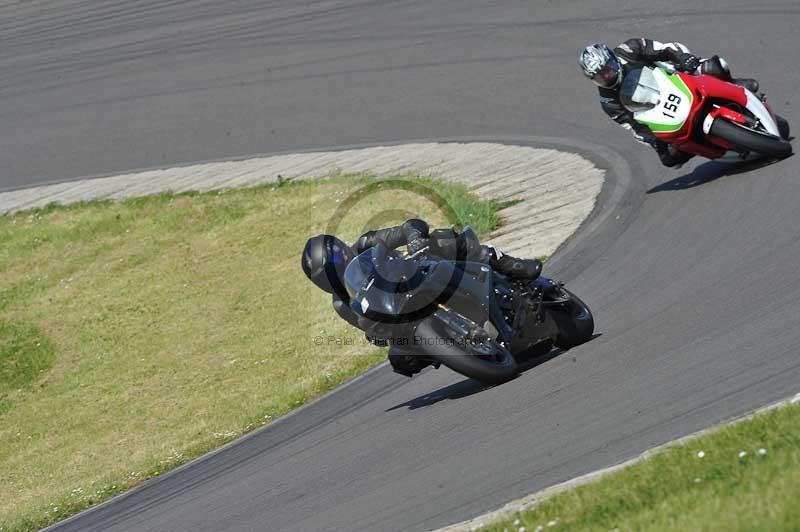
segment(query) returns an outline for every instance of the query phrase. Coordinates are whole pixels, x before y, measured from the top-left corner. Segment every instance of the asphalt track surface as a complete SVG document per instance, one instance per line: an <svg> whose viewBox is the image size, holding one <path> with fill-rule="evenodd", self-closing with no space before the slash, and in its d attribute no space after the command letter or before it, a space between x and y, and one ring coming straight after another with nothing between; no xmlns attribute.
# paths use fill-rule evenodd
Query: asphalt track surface
<svg viewBox="0 0 800 532"><path fill-rule="evenodd" d="M800 6L795 2L625 2L549 2L425 1L391 2L119 1L3 2L0 11L0 189L175 163L359 143L446 137L546 136L573 139L579 150L610 171L598 214L548 267L596 309L598 339L538 365L508 384L485 390L447 370L430 371L409 381L381 367L328 397L218 453L62 525L58 530L424 530L469 518L522 495L633 456L646 449L798 392L800 377L800 232L800 159L794 157L766 167L735 167L699 162L680 172L661 169L653 153L607 120L598 107L594 90L576 69L577 50L589 40L617 42L636 35L687 42L698 54L724 53L738 75L758 77L779 113L800 126L796 98L800 72L796 67Z"/></svg>

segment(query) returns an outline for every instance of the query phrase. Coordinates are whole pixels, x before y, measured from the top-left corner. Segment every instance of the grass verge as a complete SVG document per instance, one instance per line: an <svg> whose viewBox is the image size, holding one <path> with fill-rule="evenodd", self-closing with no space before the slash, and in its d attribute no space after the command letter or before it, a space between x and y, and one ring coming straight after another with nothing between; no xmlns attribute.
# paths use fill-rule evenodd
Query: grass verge
<svg viewBox="0 0 800 532"><path fill-rule="evenodd" d="M791 405L769 411L665 450L641 462L607 476L597 481L554 496L527 510L482 529L486 532L562 530L598 531L719 531L785 531L800 530L800 405Z"/></svg>
<svg viewBox="0 0 800 532"><path fill-rule="evenodd" d="M207 193L165 194L118 202L96 201L0 216L0 531L36 530L102 501L270 421L351 378L384 359L385 353L362 341L362 336L335 316L328 297L305 279L298 264L305 238L338 224L338 235L351 242L365 229L396 224L413 215L441 225L470 223L482 234L498 224L501 204L479 201L463 187L414 178L382 181L340 175L335 179L278 183L260 188ZM316 345L311 340L320 335L353 340Z"/></svg>

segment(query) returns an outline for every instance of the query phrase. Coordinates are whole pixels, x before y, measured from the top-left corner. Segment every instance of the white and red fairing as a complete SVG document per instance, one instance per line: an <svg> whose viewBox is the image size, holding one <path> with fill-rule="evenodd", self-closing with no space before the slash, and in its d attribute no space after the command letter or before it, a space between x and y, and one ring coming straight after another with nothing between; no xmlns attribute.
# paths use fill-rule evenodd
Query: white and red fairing
<svg viewBox="0 0 800 532"><path fill-rule="evenodd" d="M780 136L775 116L770 107L747 89L708 75L693 75L677 72L671 74L663 69L659 68L653 73L659 82L663 100L656 109L642 113L635 113L636 119L644 118L657 137L676 146L682 151L693 153L712 159L721 157L737 147L727 141L710 135L711 127L715 120L723 119L747 126L753 126L753 118L735 110L737 106L746 109L756 118L767 132L776 136ZM703 134L708 142L697 142L697 140L698 113L706 113L701 125ZM661 108L666 105L670 105L670 101L676 101L674 127L667 126L672 107ZM662 114L661 124L653 124L646 120L656 113ZM713 102L709 110L709 99Z"/></svg>

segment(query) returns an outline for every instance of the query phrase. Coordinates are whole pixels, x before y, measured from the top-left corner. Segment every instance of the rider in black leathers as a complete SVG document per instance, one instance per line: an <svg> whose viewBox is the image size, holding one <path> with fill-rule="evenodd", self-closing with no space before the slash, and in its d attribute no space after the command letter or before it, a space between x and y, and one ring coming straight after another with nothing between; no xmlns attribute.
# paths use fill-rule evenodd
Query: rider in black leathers
<svg viewBox="0 0 800 532"><path fill-rule="evenodd" d="M631 112L622 105L619 98L619 90L628 72L659 62L671 63L680 71L689 73L706 74L740 85L755 93L759 90L759 85L756 80L744 78L734 79L726 62L717 56L706 59L701 59L689 52L688 48L680 43L662 43L650 39L633 38L622 43L612 50L608 46L601 44L593 44L586 47L579 56L579 61L585 75L591 79L598 87L601 105L604 111L616 122L627 129L631 130L638 141L651 145L657 152L662 163L669 167L681 165L690 159L694 155L679 150L673 146L658 139L648 127L636 121Z"/></svg>
<svg viewBox="0 0 800 532"><path fill-rule="evenodd" d="M465 237L465 233L458 234L451 229L438 229L431 232L426 222L412 218L401 225L364 233L352 247L331 235L318 235L307 240L301 260L301 265L306 276L321 289L332 294L332 303L338 315L353 326L359 328L358 316L349 307L349 297L342 284L344 269L355 256L382 241L390 250L405 245L410 255L423 251L434 257L451 253L467 260L488 264L497 272L519 279L534 280L541 274L542 262L535 259L519 259L502 253L491 246L478 244ZM427 365L419 359L397 347L392 345L388 357L395 371L409 377Z"/></svg>

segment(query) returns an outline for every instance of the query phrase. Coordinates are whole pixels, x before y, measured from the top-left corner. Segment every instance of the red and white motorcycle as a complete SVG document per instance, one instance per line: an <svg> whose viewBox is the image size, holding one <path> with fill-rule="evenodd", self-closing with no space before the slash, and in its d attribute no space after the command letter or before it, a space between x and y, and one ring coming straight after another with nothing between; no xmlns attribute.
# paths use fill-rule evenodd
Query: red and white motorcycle
<svg viewBox="0 0 800 532"><path fill-rule="evenodd" d="M788 157L792 152L792 145L788 142L789 132L788 122L774 114L769 105L747 89L708 75L694 75L671 71L665 65L634 70L627 74L620 90L620 101L633 113L636 120L650 128L657 137L680 150L716 160L732 150L742 155L757 154L778 158Z"/></svg>

